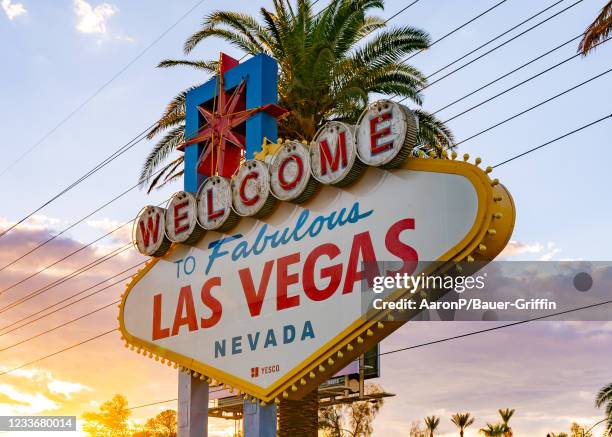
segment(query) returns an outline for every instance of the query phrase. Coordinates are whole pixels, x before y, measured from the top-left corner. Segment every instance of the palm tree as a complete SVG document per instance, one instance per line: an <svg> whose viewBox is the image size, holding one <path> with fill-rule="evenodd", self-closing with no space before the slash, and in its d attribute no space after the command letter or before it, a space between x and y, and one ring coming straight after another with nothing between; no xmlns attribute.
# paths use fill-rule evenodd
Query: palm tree
<svg viewBox="0 0 612 437"><path fill-rule="evenodd" d="M549 433L545 436L548 437L569 437L567 433L563 432L557 434L553 433Z"/></svg>
<svg viewBox="0 0 612 437"><path fill-rule="evenodd" d="M452 423L456 425L459 429L460 433L460 437L464 437L464 432L466 428L474 423L475 418L470 415L470 413L455 413L451 418Z"/></svg>
<svg viewBox="0 0 612 437"><path fill-rule="evenodd" d="M436 416L429 416L424 419L425 426L427 430L429 433L429 437L433 437L434 435L435 430L436 430L440 423L440 418Z"/></svg>
<svg viewBox="0 0 612 437"><path fill-rule="evenodd" d="M506 429L505 433L504 434L505 437L512 437L513 433L511 428L509 425L509 421L515 413L515 409L511 409L508 408L504 409L499 409L498 411L501 417L502 421L503 424Z"/></svg>
<svg viewBox="0 0 612 437"><path fill-rule="evenodd" d="M595 404L597 408L605 407L605 417L607 417L606 430L608 434L612 435L612 383L611 383L601 389L598 393L595 400Z"/></svg>
<svg viewBox="0 0 612 437"><path fill-rule="evenodd" d="M372 93L405 97L418 106L424 101L420 90L426 85L425 76L417 69L401 62L406 56L429 47L430 39L426 32L409 26L387 28L387 22L371 14L372 10L383 10L384 0L332 0L321 13L314 14L311 0L296 0L293 6L289 0L273 0L272 11L261 7L260 20L240 12L216 11L205 17L201 28L188 38L184 46L184 53L189 54L199 45L213 37L224 40L248 55L264 53L276 59L279 65L278 86L279 104L289 110L289 115L279 123L279 137L311 140L319 127L329 120L339 120L354 123L367 104ZM185 90L171 100L157 123L148 133L149 139L163 134L144 162L140 177L141 185L164 163L166 169L157 175L151 186L180 177L182 170L182 155L166 164L176 147L184 141ZM452 132L432 114L416 108L419 123L418 146L425 151L445 149L453 144ZM212 60L163 60L157 67L189 66L207 74L215 73L219 62ZM362 42L365 37L372 34L366 41Z"/></svg>
<svg viewBox="0 0 612 437"><path fill-rule="evenodd" d="M578 52L585 56L598 44L600 43L608 37L612 31L612 0L610 0L602 9L600 13L595 20L586 30L579 44Z"/></svg>
<svg viewBox="0 0 612 437"><path fill-rule="evenodd" d="M502 437L506 431L507 428L502 424L493 424L487 423L487 427L486 428L482 428L478 431L486 437Z"/></svg>

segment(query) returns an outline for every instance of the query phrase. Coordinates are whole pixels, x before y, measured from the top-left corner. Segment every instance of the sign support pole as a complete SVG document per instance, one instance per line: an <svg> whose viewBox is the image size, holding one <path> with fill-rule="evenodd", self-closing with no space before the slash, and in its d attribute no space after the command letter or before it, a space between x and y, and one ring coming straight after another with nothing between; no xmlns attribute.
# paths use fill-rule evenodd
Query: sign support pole
<svg viewBox="0 0 612 437"><path fill-rule="evenodd" d="M243 422L244 424L243 437L276 437L277 433L277 408L275 404L261 406L258 402L254 403L248 400L245 400L243 406Z"/></svg>
<svg viewBox="0 0 612 437"><path fill-rule="evenodd" d="M192 377L190 374L178 371L178 437L208 437L208 414L209 384L204 380Z"/></svg>

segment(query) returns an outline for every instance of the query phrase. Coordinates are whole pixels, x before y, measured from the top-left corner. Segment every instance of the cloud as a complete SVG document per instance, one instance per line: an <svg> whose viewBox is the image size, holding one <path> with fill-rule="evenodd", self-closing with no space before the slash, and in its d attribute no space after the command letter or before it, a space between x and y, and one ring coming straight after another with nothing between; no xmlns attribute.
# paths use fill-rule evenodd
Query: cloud
<svg viewBox="0 0 612 437"><path fill-rule="evenodd" d="M33 252L5 270L4 274L0 281L0 287L5 286L15 280L49 265L70 253L79 250L79 252L44 272L44 277L64 275L92 262L131 241L131 225L128 224L112 235L84 249L84 243L66 234L56 238L48 244ZM3 237L0 246L0 268L12 262L17 258L57 234L57 225L61 223L60 219L44 216L35 216L12 230ZM94 276L104 275L107 270L110 274L128 263L135 262L142 258L134 251L130 250L119 255L112 261L102 264L100 268L96 268ZM118 226L123 223L105 218L100 220L96 220L87 223L95 229L106 232ZM9 220L0 217L0 230L5 229L14 223Z"/></svg>
<svg viewBox="0 0 612 437"><path fill-rule="evenodd" d="M527 253L540 253L545 248L540 243L530 244L525 243L517 241L510 241L501 253L500 256L510 257L519 255Z"/></svg>
<svg viewBox="0 0 612 437"><path fill-rule="evenodd" d="M27 11L22 3L17 2L13 3L12 0L2 0L1 5L9 20L13 20L19 16L27 14Z"/></svg>
<svg viewBox="0 0 612 437"><path fill-rule="evenodd" d="M94 229L102 231L106 233L113 231L125 223L110 219L105 217L101 219L88 221L87 224ZM111 238L118 243L125 244L132 241L132 224L127 225L123 226L118 230L111 234Z"/></svg>
<svg viewBox="0 0 612 437"><path fill-rule="evenodd" d="M0 392L3 396L3 401L0 405L0 414L7 415L32 415L47 411L57 410L60 406L42 393L26 393L22 390L17 389L16 387L10 384L0 384Z"/></svg>
<svg viewBox="0 0 612 437"><path fill-rule="evenodd" d="M546 247L546 252L540 257L540 261L549 261L557 254L562 251L562 249L555 247L555 243L551 242L549 242Z"/></svg>
<svg viewBox="0 0 612 437"><path fill-rule="evenodd" d="M528 254L540 254L539 261L551 261L556 255L562 251L562 249L557 247L554 242L549 242L545 245L538 242L532 243L528 243L512 240L506 246L499 256L506 258L515 257Z"/></svg>
<svg viewBox="0 0 612 437"><path fill-rule="evenodd" d="M50 392L62 395L68 399L71 399L71 395L83 391L91 391L92 389L84 385L79 383L59 380L52 380L47 386Z"/></svg>
<svg viewBox="0 0 612 437"><path fill-rule="evenodd" d="M54 228L60 221L59 219L55 218L48 217L43 215L34 215L28 219L24 222L18 225L18 227L9 232L14 233L19 230L24 231L39 231L46 230L50 228ZM0 230L4 230L15 224L16 222L0 217Z"/></svg>
<svg viewBox="0 0 612 437"><path fill-rule="evenodd" d="M78 31L88 34L106 34L107 32L106 21L118 11L117 7L108 3L103 3L93 8L91 4L84 0L74 0L74 10L78 19L76 27Z"/></svg>
<svg viewBox="0 0 612 437"><path fill-rule="evenodd" d="M77 382L56 379L50 371L37 368L31 369L21 369L10 373L11 382L0 384L0 414L13 415L29 415L58 410L64 401L72 399L72 395L80 392L93 391L90 387ZM5 366L0 369L6 370Z"/></svg>

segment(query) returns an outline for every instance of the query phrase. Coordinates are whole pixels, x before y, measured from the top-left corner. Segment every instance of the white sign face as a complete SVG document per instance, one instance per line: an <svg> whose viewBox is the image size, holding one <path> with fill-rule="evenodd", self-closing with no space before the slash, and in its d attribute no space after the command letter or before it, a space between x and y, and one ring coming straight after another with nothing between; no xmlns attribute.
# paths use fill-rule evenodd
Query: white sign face
<svg viewBox="0 0 612 437"><path fill-rule="evenodd" d="M122 332L131 341L157 351L166 351L173 360L216 378L224 377L241 390L264 398L338 340L338 336L359 321L362 314L361 295L362 261L435 261L462 243L468 234L475 232L480 196L473 180L460 174L408 169L388 171L369 167L360 180L348 188L325 187L304 206L283 202L269 219L242 218L228 235L209 230L195 246L179 245L135 282L124 299L122 315ZM247 199L258 193L250 185L246 187Z"/></svg>

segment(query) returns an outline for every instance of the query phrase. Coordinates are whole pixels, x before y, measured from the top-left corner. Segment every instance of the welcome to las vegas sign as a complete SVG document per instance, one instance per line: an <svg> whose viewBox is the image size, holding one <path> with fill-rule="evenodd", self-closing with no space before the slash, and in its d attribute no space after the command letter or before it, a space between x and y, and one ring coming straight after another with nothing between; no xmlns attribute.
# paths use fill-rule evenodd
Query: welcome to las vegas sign
<svg viewBox="0 0 612 437"><path fill-rule="evenodd" d="M265 402L301 397L403 324L390 312L378 312L363 318L361 287L364 261L400 261L402 272L414 273L415 261L441 261L437 270L451 272L458 262L492 260L505 246L514 227L515 209L507 189L489 176L491 170L460 160L411 156L416 141L417 123L413 112L395 102L384 100L371 104L354 127L334 121L324 126L310 144L289 141L271 146L253 160L244 162L231 180L216 176L208 178L197 193L176 192L165 209L151 206L142 210L134 229L134 243L141 252L153 257L128 285L120 307L120 328L124 339L133 348L167 364L176 366ZM403 297L400 290L392 298Z"/></svg>

